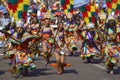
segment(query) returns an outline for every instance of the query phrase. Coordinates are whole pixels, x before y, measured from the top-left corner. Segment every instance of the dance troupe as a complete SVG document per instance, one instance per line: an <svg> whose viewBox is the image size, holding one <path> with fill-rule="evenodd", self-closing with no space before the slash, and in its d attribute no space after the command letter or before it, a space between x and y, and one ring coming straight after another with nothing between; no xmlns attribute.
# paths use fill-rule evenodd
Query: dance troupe
<svg viewBox="0 0 120 80"><path fill-rule="evenodd" d="M12 67L9 71L14 74L26 74L36 69L36 66L33 59L42 55L45 61L45 65L49 64L56 69L57 69L57 74L62 74L67 66L71 66L71 64L66 62L65 59L67 56L71 56L76 54L77 51L81 52L80 53L80 57L85 61L89 63L93 63L95 58L96 57L100 59L105 61L105 64L109 70L109 73L112 74L114 73L114 67L116 67L119 61L120 55L120 45L119 47L120 41L120 13L117 14L113 13L109 14L108 15L106 7L100 7L97 11L96 10L97 14L93 16L97 17L92 21L88 23L84 20L83 15L81 15L80 10L75 13L74 14L69 12L70 13L65 14L64 12L60 11L57 13L51 14L53 13L47 12L45 5L43 9L41 9L41 14L43 10L44 12L44 16L43 14L41 18L38 18L37 14L35 14L34 10L30 12L29 17L30 15L29 24L28 21L20 20L16 21L12 20L11 21L3 30L0 30L0 32L4 34L0 38L6 42L4 48L4 59L10 59L11 61ZM49 63L52 57L56 57L56 63ZM94 5L94 2L91 2L87 5Z"/></svg>

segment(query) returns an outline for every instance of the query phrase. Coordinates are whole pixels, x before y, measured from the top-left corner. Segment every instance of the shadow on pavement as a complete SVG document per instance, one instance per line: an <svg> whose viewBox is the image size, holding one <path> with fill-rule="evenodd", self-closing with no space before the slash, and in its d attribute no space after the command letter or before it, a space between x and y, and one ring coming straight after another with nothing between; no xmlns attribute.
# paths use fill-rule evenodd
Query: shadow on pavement
<svg viewBox="0 0 120 80"><path fill-rule="evenodd" d="M5 71L0 71L0 75L1 75L5 74Z"/></svg>
<svg viewBox="0 0 120 80"><path fill-rule="evenodd" d="M52 75L54 73L48 73L47 71L52 69L48 69L44 68L45 69L37 69L32 72L28 73L29 74L24 75L25 77L29 76L30 77L43 75L42 76Z"/></svg>
<svg viewBox="0 0 120 80"><path fill-rule="evenodd" d="M120 74L120 65L118 68L114 69L114 74Z"/></svg>
<svg viewBox="0 0 120 80"><path fill-rule="evenodd" d="M71 54L67 55L70 57L79 57L80 56L80 52L74 52L71 56Z"/></svg>
<svg viewBox="0 0 120 80"><path fill-rule="evenodd" d="M91 63L89 64L98 64L103 63L103 60L99 59L95 59L91 62L89 62L85 60L84 62L83 60L83 63L87 64Z"/></svg>
<svg viewBox="0 0 120 80"><path fill-rule="evenodd" d="M99 64L103 62L103 60L99 59L94 59L93 64Z"/></svg>
<svg viewBox="0 0 120 80"><path fill-rule="evenodd" d="M56 63L56 60L51 60L49 63L49 64L54 63Z"/></svg>
<svg viewBox="0 0 120 80"><path fill-rule="evenodd" d="M74 74L78 74L78 72L76 70L72 69L68 70L65 70L63 74L74 73Z"/></svg>

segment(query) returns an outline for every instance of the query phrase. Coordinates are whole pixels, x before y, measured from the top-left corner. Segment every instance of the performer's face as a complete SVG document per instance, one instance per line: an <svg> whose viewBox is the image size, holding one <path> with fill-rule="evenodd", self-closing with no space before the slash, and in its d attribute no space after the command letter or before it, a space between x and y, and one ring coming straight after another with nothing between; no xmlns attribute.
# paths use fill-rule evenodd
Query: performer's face
<svg viewBox="0 0 120 80"><path fill-rule="evenodd" d="M44 23L46 27L49 26L50 22L50 20L46 19Z"/></svg>
<svg viewBox="0 0 120 80"><path fill-rule="evenodd" d="M36 17L33 17L33 22L36 23L37 21Z"/></svg>
<svg viewBox="0 0 120 80"><path fill-rule="evenodd" d="M23 31L24 30L20 27L17 27L16 29L18 33L22 33Z"/></svg>

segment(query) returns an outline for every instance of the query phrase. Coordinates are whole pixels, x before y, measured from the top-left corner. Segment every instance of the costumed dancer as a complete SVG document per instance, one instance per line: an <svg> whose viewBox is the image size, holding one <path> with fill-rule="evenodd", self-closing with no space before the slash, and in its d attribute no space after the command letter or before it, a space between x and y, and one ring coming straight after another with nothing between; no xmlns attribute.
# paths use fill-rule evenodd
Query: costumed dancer
<svg viewBox="0 0 120 80"><path fill-rule="evenodd" d="M107 34L105 38L106 40L107 41L112 42L116 41L116 30L117 32L116 27L116 22L114 17L110 14L110 15L108 16L107 23L104 29L105 29L105 31L108 35Z"/></svg>
<svg viewBox="0 0 120 80"><path fill-rule="evenodd" d="M83 60L87 60L88 63L91 63L93 61L94 57L94 56L98 56L99 54L99 49L97 45L96 44L98 37L98 33L94 30L95 28L94 27L94 23L90 23L87 25L88 29L82 32L84 41L83 44L81 51L82 49L81 54L81 58L82 56Z"/></svg>
<svg viewBox="0 0 120 80"><path fill-rule="evenodd" d="M41 35L40 30L39 19L38 21L37 16L33 16L31 19L30 32L32 35L36 36L36 39L33 40L31 44L34 44L32 45L31 45L31 49L30 49L32 53L31 56L31 57L35 58L33 57L38 57L40 55L40 51L39 46Z"/></svg>
<svg viewBox="0 0 120 80"><path fill-rule="evenodd" d="M13 35L8 36L9 38L10 43L11 41L11 45L8 46L9 50L7 51L6 52L5 56L8 56L12 61L13 67L9 70L13 73L18 74L24 74L25 71L25 74L30 71L28 71L29 69L32 70L36 68L36 67L29 55L30 54L27 49L28 49L28 46L25 45L29 45L29 41L31 41L34 37L28 33L26 33L23 27L23 22L19 21L17 22L16 23L16 30Z"/></svg>
<svg viewBox="0 0 120 80"><path fill-rule="evenodd" d="M82 34L81 34L83 27L85 23L82 17L82 15L81 17L79 12L76 16L77 17L73 20L76 20L76 24L78 27L78 28L77 32L79 37L78 36L78 41L80 39L81 41L82 37Z"/></svg>
<svg viewBox="0 0 120 80"><path fill-rule="evenodd" d="M6 50L5 47L10 45L9 37L11 35L13 35L15 33L16 29L16 23L12 20L3 30L3 32L7 32L4 34L6 34L6 38L4 46L4 52ZM8 35L9 35L9 36L8 36Z"/></svg>
<svg viewBox="0 0 120 80"><path fill-rule="evenodd" d="M78 26L74 23L76 22L71 19L73 19L73 15L70 13L68 13L67 16L68 20L65 24L64 30L65 28L65 33L66 37L65 35L65 41L67 45L68 50L70 51L70 55L73 55L74 51L78 51L76 50L78 49L76 43L77 38L76 40L77 36L77 33L76 32L78 28Z"/></svg>
<svg viewBox="0 0 120 80"><path fill-rule="evenodd" d="M64 67L69 66L71 65L65 62L65 60L66 52L67 54L66 49L67 47L65 43L65 39L64 32L65 34L64 30L63 25L60 24L63 24L62 19L63 18L59 17L60 19L58 20L61 20L57 22L59 22L58 25L60 27L56 27L59 28L56 30L58 30L56 35L55 48L55 53L54 54L56 59L56 63L52 63L51 66L55 67L57 69L58 73L58 74L62 74L64 70Z"/></svg>
<svg viewBox="0 0 120 80"><path fill-rule="evenodd" d="M99 44L97 45L100 45L100 50L102 50L102 47L105 41L105 36L108 35L105 31L106 22L107 16L106 9L105 11L106 8L101 6L99 10L100 10L98 13L98 19L99 19L97 23L98 23L98 25L97 30L96 30L99 36Z"/></svg>
<svg viewBox="0 0 120 80"><path fill-rule="evenodd" d="M102 51L102 55L105 60L105 63L108 68L110 74L113 74L114 72L114 67L117 66L117 65L119 61L120 53L120 49L117 44L113 43L106 42L106 43L103 48Z"/></svg>
<svg viewBox="0 0 120 80"><path fill-rule="evenodd" d="M78 27L77 32L76 30L77 34L77 42L79 42L79 44L77 44L79 47L79 49L78 49L81 54L81 50L80 50L82 46L83 40L82 32L83 28L83 27L85 24L84 20L83 19L81 15L80 17L80 13L78 13L75 19L76 20L77 18L76 24Z"/></svg>
<svg viewBox="0 0 120 80"><path fill-rule="evenodd" d="M53 48L54 42L53 34L54 30L50 27L50 19L51 15L50 14L46 14L45 17L44 22L44 26L41 31L43 31L41 33L43 41L43 49L44 55L43 56L45 59L46 60L45 64L48 64L49 60L51 56L52 46Z"/></svg>

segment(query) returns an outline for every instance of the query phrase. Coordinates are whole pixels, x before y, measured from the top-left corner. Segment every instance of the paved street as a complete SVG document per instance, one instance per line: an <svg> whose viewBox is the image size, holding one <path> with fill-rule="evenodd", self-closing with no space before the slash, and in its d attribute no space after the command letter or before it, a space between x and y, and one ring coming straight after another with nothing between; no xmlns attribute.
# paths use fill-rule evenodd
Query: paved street
<svg viewBox="0 0 120 80"><path fill-rule="evenodd" d="M0 0L0 80L120 80L120 0ZM66 54L66 62L72 65L68 67L65 67L65 71L60 75L56 74L58 73L56 69L49 64L55 63L55 55L51 56L50 62L46 67L42 54L37 58L33 59L35 66L32 62L31 57L35 55L26 56L26 55L40 52L47 54L43 57L49 56L48 53L55 53L55 51L61 55ZM109 74L104 60L103 61L97 56L92 63L87 63L81 59L79 52L87 54L87 61L91 62L92 57L90 56L98 55L98 53L104 53L100 56L108 56L105 60L113 63L108 64L109 68L113 69L111 65L117 62L117 60L114 60L114 57L117 58L119 57L119 61L118 65L114 69L114 74ZM22 75L11 74L10 71L14 73L16 68L20 70L18 73L22 73ZM61 64L63 61L63 57L61 58L57 55L58 64ZM11 55L11 59L3 59L5 51L7 56ZM73 51L77 51L74 55L70 56L69 53ZM29 71L35 68L36 64L36 69L30 73ZM65 66L63 65L59 65L59 68ZM58 72L61 73L61 70ZM11 64L14 63L14 65ZM20 62L20 67L19 65ZM17 74L17 69L16 72ZM28 75L27 73L28 70Z"/></svg>
<svg viewBox="0 0 120 80"><path fill-rule="evenodd" d="M67 67L65 70L64 74L60 75L57 75L57 73L55 69L49 65L48 64L47 69L45 66L43 62L43 58L41 57L40 57L35 60L35 64L37 65L37 69L26 76L24 77L20 77L16 80L120 80L120 64L119 62L118 68L119 69L115 68L115 74L113 75L108 74L105 69L105 65L102 63L100 63L100 60L94 60L96 61L92 64L84 63L79 56L75 56L73 57L68 57L66 58L67 62L72 63L72 66L71 67ZM4 70L8 70L6 69L10 68L10 61L8 60L1 60L0 63L1 64L0 67L0 80L15 80L15 77L8 72ZM54 57L52 57L51 62L51 63L55 61Z"/></svg>

